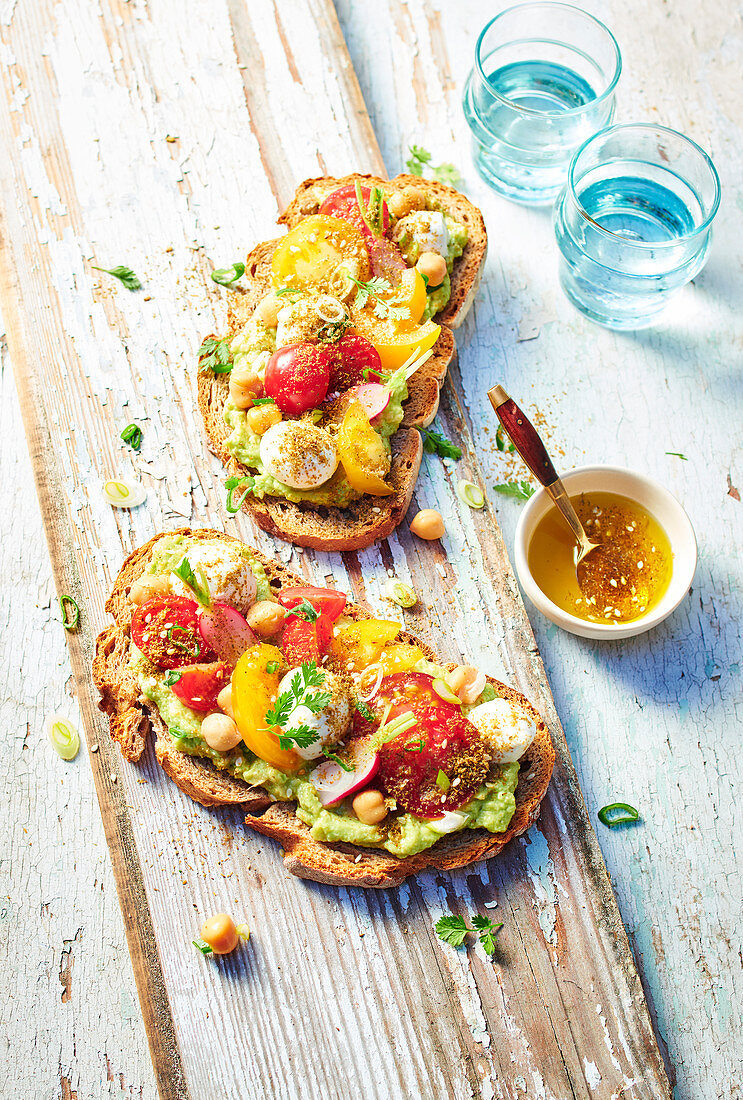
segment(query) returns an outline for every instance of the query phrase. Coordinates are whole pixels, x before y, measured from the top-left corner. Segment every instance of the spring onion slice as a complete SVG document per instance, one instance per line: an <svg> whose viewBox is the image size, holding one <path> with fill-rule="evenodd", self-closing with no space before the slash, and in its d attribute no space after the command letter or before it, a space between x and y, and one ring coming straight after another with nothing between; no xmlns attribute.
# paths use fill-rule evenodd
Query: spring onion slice
<svg viewBox="0 0 743 1100"><path fill-rule="evenodd" d="M249 927L247 923L241 923L236 926L236 931L239 938L245 942L248 942L250 938L250 931Z"/></svg>
<svg viewBox="0 0 743 1100"><path fill-rule="evenodd" d="M412 608L418 601L417 594L413 588L401 582L393 577L389 577L385 583L383 590L386 597L399 606L406 608Z"/></svg>
<svg viewBox="0 0 743 1100"><path fill-rule="evenodd" d="M46 723L47 733L52 746L61 758L67 761L74 759L80 749L80 738L77 730L64 715L55 713L48 718Z"/></svg>
<svg viewBox="0 0 743 1100"><path fill-rule="evenodd" d="M62 619L62 624L66 630L73 631L77 628L80 618L80 609L73 597L65 593L59 597Z"/></svg>
<svg viewBox="0 0 743 1100"><path fill-rule="evenodd" d="M122 479L109 479L102 484L102 492L106 501L114 507L123 508L133 508L143 503L148 493L141 484L132 480Z"/></svg>
<svg viewBox="0 0 743 1100"><path fill-rule="evenodd" d="M461 480L457 482L456 492L461 502L473 509L483 509L485 502L485 497L481 488L472 482Z"/></svg>
<svg viewBox="0 0 743 1100"><path fill-rule="evenodd" d="M451 783L447 775L439 768L436 778L435 783L438 788L445 792L449 790Z"/></svg>
<svg viewBox="0 0 743 1100"><path fill-rule="evenodd" d="M441 678L435 678L431 686L436 693L442 700L457 706L461 706L461 701L453 691L445 680Z"/></svg>
<svg viewBox="0 0 743 1100"><path fill-rule="evenodd" d="M602 824L610 828L620 825L635 822L639 820L639 813L637 809L628 804L620 802L616 802L602 807L598 812L598 817Z"/></svg>
<svg viewBox="0 0 743 1100"><path fill-rule="evenodd" d="M203 955L208 957L214 953L212 948L202 939L194 940L193 939L192 943Z"/></svg>

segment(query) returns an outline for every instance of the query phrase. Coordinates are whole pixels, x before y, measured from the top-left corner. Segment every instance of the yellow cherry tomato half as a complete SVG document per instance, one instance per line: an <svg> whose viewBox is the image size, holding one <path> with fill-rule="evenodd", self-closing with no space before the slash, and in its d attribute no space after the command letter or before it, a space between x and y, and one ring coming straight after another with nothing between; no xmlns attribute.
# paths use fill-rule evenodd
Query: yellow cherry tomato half
<svg viewBox="0 0 743 1100"><path fill-rule="evenodd" d="M391 495L394 491L383 479L390 470L390 457L381 437L371 426L367 413L359 401L353 400L347 409L341 423L336 442L340 460L349 483L356 490L373 495L382 496Z"/></svg>
<svg viewBox="0 0 743 1100"><path fill-rule="evenodd" d="M440 327L429 320L420 325L409 319L380 318L375 315L371 306L367 305L362 310L351 308L352 331L368 340L376 349L380 357L382 369L388 371L396 370L414 354L421 354L434 346L440 334Z"/></svg>
<svg viewBox="0 0 743 1100"><path fill-rule="evenodd" d="M369 279L371 270L368 252L362 233L348 222L328 215L316 214L304 218L280 241L272 257L272 281L276 288L290 287L299 290L313 289L339 297L347 296L353 285L348 278L349 274L362 281Z"/></svg>
<svg viewBox="0 0 743 1100"><path fill-rule="evenodd" d="M405 308L409 313L411 322L419 323L426 304L426 284L420 273L414 268L409 268L403 274L399 285L390 292L380 296L392 306Z"/></svg>
<svg viewBox="0 0 743 1100"><path fill-rule="evenodd" d="M386 646L378 658L378 663L382 670L384 676L411 670L420 660L425 659L425 654L417 645L401 642Z"/></svg>
<svg viewBox="0 0 743 1100"><path fill-rule="evenodd" d="M236 724L246 746L259 758L284 772L294 772L302 765L302 760L294 751L281 749L277 734L266 724L265 716L276 698L281 677L286 670L286 660L281 650L276 646L260 643L248 648L240 657L232 675L232 705Z"/></svg>
<svg viewBox="0 0 743 1100"><path fill-rule="evenodd" d="M331 652L351 670L358 672L377 662L385 647L396 638L402 629L401 624L393 621L376 619L365 619L343 625L336 629L331 645Z"/></svg>

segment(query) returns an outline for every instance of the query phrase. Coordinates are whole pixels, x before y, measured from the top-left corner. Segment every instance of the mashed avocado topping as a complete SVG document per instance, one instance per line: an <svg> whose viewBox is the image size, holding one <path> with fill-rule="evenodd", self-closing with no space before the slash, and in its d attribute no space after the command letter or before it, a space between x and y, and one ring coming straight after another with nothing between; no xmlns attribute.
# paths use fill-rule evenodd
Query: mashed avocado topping
<svg viewBox="0 0 743 1100"><path fill-rule="evenodd" d="M164 674L157 671L140 655L134 662L142 694L156 705L178 751L210 760L214 765L249 784L262 787L273 799L298 802L297 816L310 827L313 839L330 843L345 842L361 846L380 847L399 857L413 855L433 845L442 835L431 822L409 813L391 815L379 825L366 825L353 814L348 800L330 808L323 807L305 767L294 775L287 775L258 758L242 744L225 754L211 749L200 735L201 717L182 703L165 683ZM461 811L469 817L463 828L482 828L494 833L505 831L515 811L515 793L520 765L513 763L499 766Z"/></svg>
<svg viewBox="0 0 743 1100"><path fill-rule="evenodd" d="M187 550L194 542L193 538L179 534L173 534L158 540L145 571L149 574L168 574L179 564ZM245 559L256 580L256 600L272 600L276 599L263 566L255 555L243 544L236 541L230 544L233 551Z"/></svg>

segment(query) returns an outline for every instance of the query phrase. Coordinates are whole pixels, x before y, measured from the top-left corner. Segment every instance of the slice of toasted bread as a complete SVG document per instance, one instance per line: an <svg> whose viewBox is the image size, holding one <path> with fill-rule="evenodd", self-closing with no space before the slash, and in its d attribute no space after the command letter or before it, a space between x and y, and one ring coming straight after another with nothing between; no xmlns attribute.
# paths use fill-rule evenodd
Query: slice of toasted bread
<svg viewBox="0 0 743 1100"><path fill-rule="evenodd" d="M389 497L366 497L347 509L323 508L306 504L297 505L280 498L246 498L242 506L265 531L290 542L315 549L339 551L361 549L388 536L402 520L409 505L422 457L417 432L403 430L428 427L438 411L440 389L457 351L452 330L461 323L474 297L487 248L487 236L481 212L462 194L443 184L402 174L387 182L374 176L355 174L338 179L324 177L303 182L279 220L290 228L308 214L316 212L326 195L357 178L365 184L383 185L388 193L414 183L430 192L453 217L467 225L469 238L461 258L455 261L450 302L435 319L442 327L431 357L408 381L409 396L404 406L403 428L393 438L393 465L389 481L396 493ZM229 377L201 370L197 380L198 401L210 448L234 475L245 471L226 450L225 441L230 434L222 414L229 390ZM246 289L231 296L227 336L232 337L249 318L258 302L271 288L271 260L278 238L258 244L247 257L245 275Z"/></svg>
<svg viewBox="0 0 743 1100"><path fill-rule="evenodd" d="M161 533L130 555L122 568L105 607L116 621L98 636L93 666L94 681L101 695L99 706L109 717L111 732L128 761L137 761L144 750L148 731L154 727L157 736L155 751L162 768L183 792L204 806L241 805L247 810L246 825L281 842L285 867L294 875L326 883L384 888L398 884L406 877L429 867L452 869L495 855L514 837L524 832L536 819L552 772L555 756L549 733L538 713L520 693L490 678L490 682L501 695L517 702L531 714L537 726L537 736L522 763L516 793L516 811L505 833L492 834L484 830L467 830L444 837L429 849L411 857L397 858L384 850L317 842L296 815L293 803L276 802L261 788L253 787L218 770L209 761L178 752L154 705L141 697L137 680L129 665L132 606L127 596L133 582L141 575L157 542L167 535ZM273 589L305 582L277 562L252 551L264 567ZM167 534L193 535L202 540L240 541L213 530L192 531L184 528ZM435 653L417 638L404 631L400 638L419 645L430 660L437 660ZM345 612L353 619L369 618L369 614L353 604Z"/></svg>

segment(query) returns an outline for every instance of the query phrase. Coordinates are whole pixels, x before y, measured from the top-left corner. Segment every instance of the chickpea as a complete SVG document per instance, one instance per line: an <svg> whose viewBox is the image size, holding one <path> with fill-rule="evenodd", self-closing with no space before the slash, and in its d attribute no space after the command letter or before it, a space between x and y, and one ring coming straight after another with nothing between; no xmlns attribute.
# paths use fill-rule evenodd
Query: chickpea
<svg viewBox="0 0 743 1100"><path fill-rule="evenodd" d="M234 719L225 713L214 712L205 716L201 725L201 733L208 746L218 752L226 752L236 747L240 742L242 738Z"/></svg>
<svg viewBox="0 0 743 1100"><path fill-rule="evenodd" d="M423 509L417 513L410 525L410 531L419 537L426 540L435 540L441 538L445 533L445 527L443 519L440 513L433 509Z"/></svg>
<svg viewBox="0 0 743 1100"><path fill-rule="evenodd" d="M217 703L221 710L234 721L234 714L232 700L232 685L229 683L222 688L217 697Z"/></svg>
<svg viewBox="0 0 743 1100"><path fill-rule="evenodd" d="M135 604L140 605L154 598L161 597L172 594L169 576L163 575L151 575L145 574L131 585L129 596L130 601Z"/></svg>
<svg viewBox="0 0 743 1100"><path fill-rule="evenodd" d="M269 428L282 421L282 413L275 404L258 405L247 409L246 416L247 423L249 428L258 435L261 436L267 432Z"/></svg>
<svg viewBox="0 0 743 1100"><path fill-rule="evenodd" d="M400 191L393 193L386 201L391 216L396 219L400 219L412 211L424 209L426 200L424 192L419 187L408 185Z"/></svg>
<svg viewBox="0 0 743 1100"><path fill-rule="evenodd" d="M473 666L460 665L446 675L446 681L451 689L463 703L469 705L475 702L482 692L486 683L486 675Z"/></svg>
<svg viewBox="0 0 743 1100"><path fill-rule="evenodd" d="M428 280L428 288L434 288L439 287L443 282L447 273L447 265L443 256L437 252L431 251L427 251L420 255L416 264L416 270Z"/></svg>
<svg viewBox="0 0 743 1100"><path fill-rule="evenodd" d="M221 913L207 919L201 926L201 937L212 949L215 954L227 954L234 950L239 942L239 938L234 920L227 914Z"/></svg>
<svg viewBox="0 0 743 1100"><path fill-rule="evenodd" d="M278 312L282 305L280 299L273 293L269 293L259 302L254 312L254 316L267 327L272 328L276 328L278 321Z"/></svg>
<svg viewBox="0 0 743 1100"><path fill-rule="evenodd" d="M388 812L383 795L379 790L372 789L363 791L352 800L352 808L357 817L363 824L376 825L387 816Z"/></svg>
<svg viewBox="0 0 743 1100"><path fill-rule="evenodd" d="M263 383L259 376L249 365L234 367L230 375L229 391L231 399L238 408L245 409L252 407L255 398L263 395Z"/></svg>
<svg viewBox="0 0 743 1100"><path fill-rule="evenodd" d="M246 615L246 620L251 629L260 637L265 638L275 635L281 627L285 617L285 610L276 602L269 600L262 600L255 603L248 611Z"/></svg>

